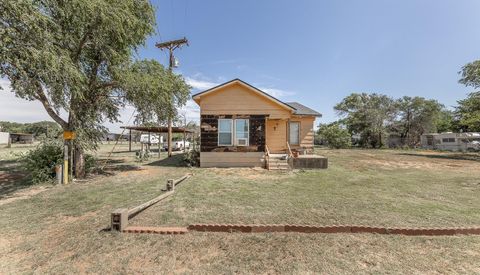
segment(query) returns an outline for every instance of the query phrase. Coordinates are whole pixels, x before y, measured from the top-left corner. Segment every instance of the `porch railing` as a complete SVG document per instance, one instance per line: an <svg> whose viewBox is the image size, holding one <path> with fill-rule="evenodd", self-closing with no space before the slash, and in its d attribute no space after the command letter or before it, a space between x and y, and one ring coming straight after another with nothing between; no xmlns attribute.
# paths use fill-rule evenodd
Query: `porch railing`
<svg viewBox="0 0 480 275"><path fill-rule="evenodd" d="M293 154L290 146L288 140L286 143L287 145L289 157L293 157Z"/></svg>

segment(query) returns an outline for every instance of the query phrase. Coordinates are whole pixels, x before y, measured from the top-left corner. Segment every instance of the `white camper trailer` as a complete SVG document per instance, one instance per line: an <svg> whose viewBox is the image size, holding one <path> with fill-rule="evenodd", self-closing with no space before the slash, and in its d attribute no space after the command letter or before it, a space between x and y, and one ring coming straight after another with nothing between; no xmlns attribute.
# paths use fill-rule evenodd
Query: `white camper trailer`
<svg viewBox="0 0 480 275"><path fill-rule="evenodd" d="M476 132L457 133L447 132L445 133L437 133L425 134L421 136L421 144L422 148L427 149L432 149L452 151L480 151L480 133Z"/></svg>

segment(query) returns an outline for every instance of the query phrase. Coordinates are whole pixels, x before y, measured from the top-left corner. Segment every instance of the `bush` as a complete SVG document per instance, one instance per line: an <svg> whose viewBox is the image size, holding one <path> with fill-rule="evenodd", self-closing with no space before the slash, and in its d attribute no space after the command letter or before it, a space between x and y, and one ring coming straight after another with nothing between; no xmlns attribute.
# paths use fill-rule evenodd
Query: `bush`
<svg viewBox="0 0 480 275"><path fill-rule="evenodd" d="M60 142L50 141L45 141L36 147L36 148L29 151L26 154L22 155L20 160L23 164L23 168L31 175L33 184L36 184L49 181L55 178L55 166L62 163L63 155L63 146Z"/></svg>
<svg viewBox="0 0 480 275"><path fill-rule="evenodd" d="M197 149L193 149L188 151L184 154L184 158L183 159L185 163L189 166L197 166L197 168L200 164L200 151Z"/></svg>
<svg viewBox="0 0 480 275"><path fill-rule="evenodd" d="M52 139L41 142L36 148L29 151L25 154L21 155L20 161L22 162L23 166L22 168L26 170L32 178L32 182L35 184L51 181L56 177L55 166L58 165L63 164L63 160L64 154L63 155L64 145L60 140L50 140ZM85 169L86 173L92 172L96 167L96 160L91 154L85 154Z"/></svg>
<svg viewBox="0 0 480 275"><path fill-rule="evenodd" d="M319 130L319 135L323 140L329 147L338 149L343 148L347 148L351 147L351 136L349 132L345 129L341 127L338 123L333 123L329 124L325 124L320 126Z"/></svg>

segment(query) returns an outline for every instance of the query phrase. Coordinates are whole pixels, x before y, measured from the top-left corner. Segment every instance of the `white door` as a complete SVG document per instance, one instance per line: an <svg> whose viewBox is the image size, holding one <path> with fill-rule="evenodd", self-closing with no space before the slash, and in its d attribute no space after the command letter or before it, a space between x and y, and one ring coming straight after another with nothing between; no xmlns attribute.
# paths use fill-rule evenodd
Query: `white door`
<svg viewBox="0 0 480 275"><path fill-rule="evenodd" d="M290 122L289 125L289 144L292 145L299 145L300 124L300 123L301 122Z"/></svg>

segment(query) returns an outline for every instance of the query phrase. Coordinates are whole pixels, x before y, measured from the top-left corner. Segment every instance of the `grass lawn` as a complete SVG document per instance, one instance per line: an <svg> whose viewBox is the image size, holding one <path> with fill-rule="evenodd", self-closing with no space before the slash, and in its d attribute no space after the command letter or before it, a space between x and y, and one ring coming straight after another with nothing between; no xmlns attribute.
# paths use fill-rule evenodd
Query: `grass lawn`
<svg viewBox="0 0 480 275"><path fill-rule="evenodd" d="M109 173L67 186L35 186L26 188L22 185L16 189L0 189L0 273L140 273L313 273L480 273L480 236L417 237L364 234L326 234L270 233L254 234L202 233L198 232L177 236L121 234L104 231L109 226L110 212L118 207L131 207L156 196L165 186L166 180L191 172L195 175L178 186L173 196L146 210L131 220L131 224L148 226L163 225L185 225L193 223L257 223L346 224L397 226L461 226L480 225L480 156L476 154L461 154L419 151L375 150L318 150L319 154L329 156L330 169L286 172L275 172L258 169L207 169L179 167L177 162L181 156L166 160L155 157L142 164L135 161L134 153L127 153L127 145L120 145L107 165ZM16 169L13 156L4 162L5 149L0 149L0 176L8 174ZM97 154L101 158L107 155L113 145L104 145Z"/></svg>

